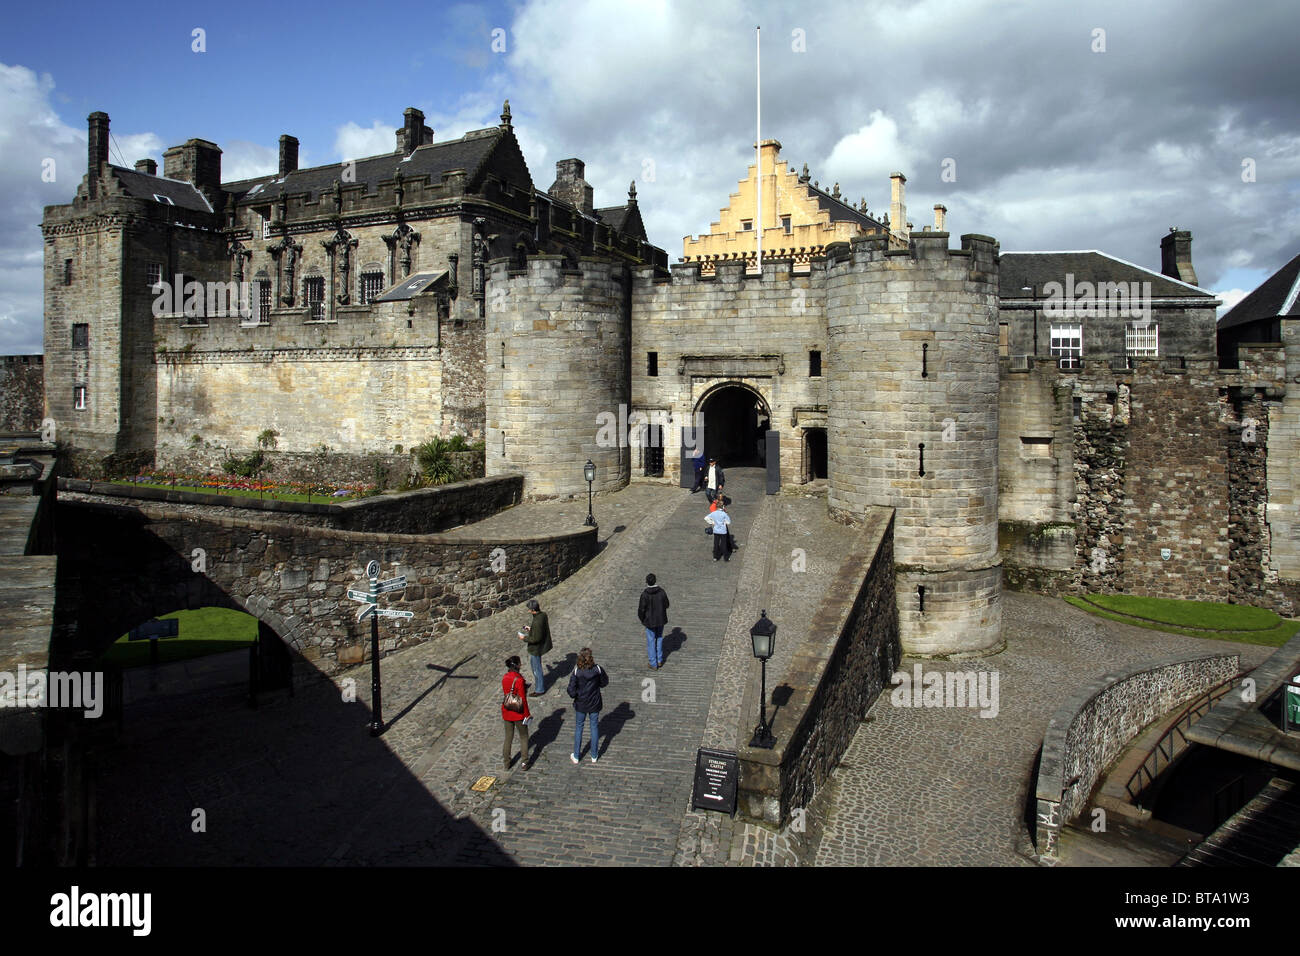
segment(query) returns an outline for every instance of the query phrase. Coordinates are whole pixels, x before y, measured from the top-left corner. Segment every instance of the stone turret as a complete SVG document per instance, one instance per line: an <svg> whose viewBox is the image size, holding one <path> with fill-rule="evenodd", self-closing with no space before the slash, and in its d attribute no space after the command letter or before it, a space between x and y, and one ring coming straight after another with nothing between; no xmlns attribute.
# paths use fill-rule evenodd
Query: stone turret
<svg viewBox="0 0 1300 956"><path fill-rule="evenodd" d="M486 301L486 474L490 476L521 471L527 475L525 494L529 499L586 495L582 467L589 458L596 466L595 492L614 491L626 485L630 477L630 454L625 439L620 442L617 426L600 433L601 421L618 423L629 402L629 370L630 326L625 289L629 280L624 265L604 260L581 258L579 271L565 269L563 256L528 256L526 271L512 271L510 259L493 259Z"/></svg>
<svg viewBox="0 0 1300 956"><path fill-rule="evenodd" d="M913 233L909 249L888 250L886 237L869 237L834 247L827 280L829 509L840 520L852 520L873 504L895 508L896 588L902 643L908 653L979 655L1001 648L1001 568L998 553L998 314L996 242L984 236L962 236L962 250L949 250L947 232Z"/></svg>

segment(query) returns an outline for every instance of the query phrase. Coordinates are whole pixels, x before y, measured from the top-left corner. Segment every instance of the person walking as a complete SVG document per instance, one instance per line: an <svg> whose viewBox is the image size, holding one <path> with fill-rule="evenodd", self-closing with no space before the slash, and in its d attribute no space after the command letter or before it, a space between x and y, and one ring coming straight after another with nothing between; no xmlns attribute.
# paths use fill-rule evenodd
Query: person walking
<svg viewBox="0 0 1300 956"><path fill-rule="evenodd" d="M695 494L704 486L705 481L706 461L702 445L695 450L697 451L693 457L694 473L694 483L690 493Z"/></svg>
<svg viewBox="0 0 1300 956"><path fill-rule="evenodd" d="M713 554L715 562L723 558L729 562L731 554L731 541L729 528L731 520L719 498L716 510L712 510L706 517L706 521L711 525L713 537Z"/></svg>
<svg viewBox="0 0 1300 956"><path fill-rule="evenodd" d="M656 576L651 573L646 576L646 587L639 600L638 616L646 632L647 655L650 669L659 669L663 662L663 631L667 621L667 611L670 605L669 599L664 589L656 584Z"/></svg>
<svg viewBox="0 0 1300 956"><path fill-rule="evenodd" d="M541 656L553 649L547 614L540 610L539 602L535 599L531 599L527 603L531 618L530 623L524 626L518 633L519 639L525 641L535 682L534 687L536 697L545 694L546 685Z"/></svg>
<svg viewBox="0 0 1300 956"><path fill-rule="evenodd" d="M600 689L608 685L608 675L596 664L590 647L585 647L580 650L575 671L570 677L568 685L568 695L573 699L576 715L574 749L570 759L576 764L580 762L584 720L590 722L590 759L592 763L598 762L599 748L598 717L603 705Z"/></svg>
<svg viewBox="0 0 1300 956"><path fill-rule="evenodd" d="M710 502L722 496L725 480L723 469L717 463L717 459L710 457L707 471L706 496Z"/></svg>
<svg viewBox="0 0 1300 956"><path fill-rule="evenodd" d="M529 750L529 725L531 718L527 698L527 684L520 673L520 657L511 655L505 662L507 670L502 679L503 700L501 709L504 731L503 758L503 770L510 770L513 738L517 732L521 739L521 768L526 771L530 769Z"/></svg>

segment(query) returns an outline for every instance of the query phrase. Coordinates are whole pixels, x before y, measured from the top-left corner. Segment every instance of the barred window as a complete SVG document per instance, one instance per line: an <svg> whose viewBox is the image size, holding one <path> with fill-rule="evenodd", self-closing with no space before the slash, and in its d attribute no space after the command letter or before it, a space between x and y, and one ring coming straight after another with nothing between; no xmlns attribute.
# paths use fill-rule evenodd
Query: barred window
<svg viewBox="0 0 1300 956"><path fill-rule="evenodd" d="M325 318L324 301L324 278L320 276L304 278L304 293L309 312L309 320L314 321L321 321Z"/></svg>
<svg viewBox="0 0 1300 956"><path fill-rule="evenodd" d="M1050 331L1050 344L1051 354L1058 359L1058 364L1061 369L1078 369L1082 367L1082 324L1068 324L1062 325L1052 324Z"/></svg>
<svg viewBox="0 0 1300 956"><path fill-rule="evenodd" d="M1129 323L1126 327L1125 346L1127 355L1131 357L1158 357L1158 324L1152 322L1141 328L1137 323Z"/></svg>
<svg viewBox="0 0 1300 956"><path fill-rule="evenodd" d="M74 408L78 410L83 410L87 408L87 388L83 385L78 385L74 387Z"/></svg>
<svg viewBox="0 0 1300 956"><path fill-rule="evenodd" d="M74 349L88 349L88 333L89 325L86 323L77 323L72 325L72 336L71 347Z"/></svg>
<svg viewBox="0 0 1300 956"><path fill-rule="evenodd" d="M262 323L268 323L270 318L271 302L271 284L269 280L260 279L256 281L257 289L257 322Z"/></svg>
<svg viewBox="0 0 1300 956"><path fill-rule="evenodd" d="M72 264L73 260L69 258L64 260L63 285L67 286L71 284L72 280Z"/></svg>
<svg viewBox="0 0 1300 956"><path fill-rule="evenodd" d="M367 271L362 273L360 277L361 287L361 304L367 304L374 300L382 291L384 278L382 272Z"/></svg>
<svg viewBox="0 0 1300 956"><path fill-rule="evenodd" d="M162 281L162 264L157 262L152 262L147 265L148 275L147 287L150 291L155 292L161 291L158 287Z"/></svg>

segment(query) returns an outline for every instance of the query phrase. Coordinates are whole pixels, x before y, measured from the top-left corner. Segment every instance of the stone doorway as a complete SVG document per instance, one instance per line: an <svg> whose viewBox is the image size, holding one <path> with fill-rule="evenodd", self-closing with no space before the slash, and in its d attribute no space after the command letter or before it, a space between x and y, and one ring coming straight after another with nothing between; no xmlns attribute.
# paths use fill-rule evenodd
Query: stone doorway
<svg viewBox="0 0 1300 956"><path fill-rule="evenodd" d="M827 434L826 429L821 427L804 429L803 444L803 476L805 482L824 480L828 477Z"/></svg>

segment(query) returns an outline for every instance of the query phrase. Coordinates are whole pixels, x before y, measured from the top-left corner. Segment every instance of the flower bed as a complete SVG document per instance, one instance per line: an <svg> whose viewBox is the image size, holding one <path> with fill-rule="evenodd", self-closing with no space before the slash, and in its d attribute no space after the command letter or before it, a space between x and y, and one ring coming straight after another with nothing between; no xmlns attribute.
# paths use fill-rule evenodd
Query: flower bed
<svg viewBox="0 0 1300 956"><path fill-rule="evenodd" d="M379 493L375 483L338 484L315 482L273 482L230 475L199 475L158 471L145 471L131 478L122 479L114 483L167 488L198 492L280 498L288 500L348 499L365 497Z"/></svg>

